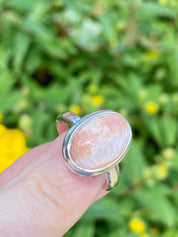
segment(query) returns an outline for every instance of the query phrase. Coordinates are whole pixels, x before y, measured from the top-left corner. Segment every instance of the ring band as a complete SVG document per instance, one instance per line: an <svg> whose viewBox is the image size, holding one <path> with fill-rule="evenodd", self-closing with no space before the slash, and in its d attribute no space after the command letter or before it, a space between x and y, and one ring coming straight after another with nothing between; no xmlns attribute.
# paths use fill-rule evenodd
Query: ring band
<svg viewBox="0 0 178 237"><path fill-rule="evenodd" d="M59 128L61 122L65 123L70 128L65 137L63 142L62 149L63 156L66 163L70 170L78 174L88 176L95 176L100 174L105 173L107 182L106 191L110 190L116 185L118 181L119 171L119 163L123 158L128 150L131 142L132 135L131 128L127 120L121 115L113 111L109 110L101 110L85 116L82 118L72 112L66 112L57 116L56 123ZM97 120L98 124L95 130L100 131L99 134L95 131L94 135L87 129L87 125L92 126ZM96 158L100 157L102 153L102 158L105 162L100 167ZM100 140L102 140L103 148L104 150L96 147ZM88 143L95 151L95 153L91 155L91 151L88 148ZM108 152L109 153L107 146L111 146L109 148L111 155L108 157ZM86 156L85 152L89 154L89 159L87 160ZM92 167L90 163L93 163L96 167ZM103 134L105 140L103 141L102 134ZM110 158L107 162L107 157Z"/></svg>

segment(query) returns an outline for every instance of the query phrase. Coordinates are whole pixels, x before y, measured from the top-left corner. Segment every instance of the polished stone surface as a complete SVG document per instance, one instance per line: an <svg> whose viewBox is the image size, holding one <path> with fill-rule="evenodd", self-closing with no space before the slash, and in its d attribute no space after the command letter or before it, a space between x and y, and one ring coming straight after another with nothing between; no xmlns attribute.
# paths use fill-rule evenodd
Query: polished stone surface
<svg viewBox="0 0 178 237"><path fill-rule="evenodd" d="M70 152L72 158L75 163L81 167L87 169L92 169L101 168L116 160L124 151L127 146L129 141L130 141L131 131L130 127L127 121L124 117L119 114L113 113L106 114L101 114L96 117L91 119L79 128L74 135L72 139L71 147Z"/></svg>

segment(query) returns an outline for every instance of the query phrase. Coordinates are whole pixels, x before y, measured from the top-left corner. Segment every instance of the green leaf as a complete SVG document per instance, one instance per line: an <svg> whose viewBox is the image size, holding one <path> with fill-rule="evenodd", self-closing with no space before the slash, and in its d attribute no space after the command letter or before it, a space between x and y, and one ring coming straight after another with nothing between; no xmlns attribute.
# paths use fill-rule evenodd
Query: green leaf
<svg viewBox="0 0 178 237"><path fill-rule="evenodd" d="M114 33L115 33L113 26L112 28L113 23L117 20L117 16L116 14L115 16L113 12L109 12L105 14L104 14L100 16L99 15L99 20L102 26L104 34L105 34L107 39L110 39L114 37Z"/></svg>
<svg viewBox="0 0 178 237"><path fill-rule="evenodd" d="M177 120L173 118L169 117L163 117L159 118L155 116L149 116L144 118L147 126L151 134L156 141L160 147L171 146L175 144L176 140L177 133L178 127Z"/></svg>
<svg viewBox="0 0 178 237"><path fill-rule="evenodd" d="M42 57L41 53L42 53L39 48L40 47L35 47L33 48L29 51L29 52L25 61L25 65L24 65L27 72L30 74L34 73L36 69L37 70L40 66L41 63L42 65Z"/></svg>
<svg viewBox="0 0 178 237"><path fill-rule="evenodd" d="M161 128L163 131L164 136L163 134L163 136L165 141L165 145L168 146L174 146L172 145L176 144L176 139L178 132L178 124L177 120L171 117L163 117L160 121Z"/></svg>
<svg viewBox="0 0 178 237"><path fill-rule="evenodd" d="M40 145L45 142L53 140L56 136L57 134L56 130L55 117L52 117L50 113L48 113L42 109L41 110L39 105L38 109L36 109L34 108L31 112L33 118L35 122L33 124L33 129L32 127L33 132L33 136L30 140L29 138L29 146L32 147L37 146L35 145Z"/></svg>
<svg viewBox="0 0 178 237"><path fill-rule="evenodd" d="M171 203L165 195L163 195L163 191L161 192L160 193L159 187L156 186L151 188L150 187L146 187L142 189L138 190L133 193L133 195L142 207L147 209L151 211L156 216L154 217L158 219L157 220L168 226L174 225L175 224L176 214L174 206Z"/></svg>
<svg viewBox="0 0 178 237"><path fill-rule="evenodd" d="M94 237L94 232L95 228L94 227L94 223L93 223L89 221L86 223L80 223L80 224L76 229L76 230L73 234L72 236L75 237Z"/></svg>
<svg viewBox="0 0 178 237"><path fill-rule="evenodd" d="M109 199L107 198L108 197L104 198L90 207L86 212L82 218L82 220L89 220L106 219L113 219L117 220L119 216L121 216L123 213L122 207L119 205L118 204L116 201Z"/></svg>
<svg viewBox="0 0 178 237"><path fill-rule="evenodd" d="M175 154L173 159L172 164L173 169L176 169L176 174L177 172L176 177L176 179L174 176L174 182L177 182L178 176L178 171L177 173L178 167L178 146L175 150ZM171 174L172 176L172 173Z"/></svg>
<svg viewBox="0 0 178 237"><path fill-rule="evenodd" d="M22 69L22 65L24 61L26 55L28 51L30 44L30 37L25 34L26 33L20 33L22 34L17 34L13 41L14 41L13 58L14 69L16 73L20 73L20 72Z"/></svg>
<svg viewBox="0 0 178 237"><path fill-rule="evenodd" d="M130 184L132 184L141 180L142 178L142 171L146 166L145 158L143 153L138 145L136 141L133 141L129 150L127 154L122 163L122 174L126 180L128 180Z"/></svg>
<svg viewBox="0 0 178 237"><path fill-rule="evenodd" d="M6 2L6 6L13 8L17 8L25 10L30 9L32 8L30 7L34 7L34 5L35 1L27 2L29 1L23 1L23 2L20 0L9 0Z"/></svg>
<svg viewBox="0 0 178 237"><path fill-rule="evenodd" d="M158 101L160 96L162 92L162 88L160 84L155 83L154 85L150 84L152 85L147 86L146 90L147 90L149 100L157 102Z"/></svg>
<svg viewBox="0 0 178 237"><path fill-rule="evenodd" d="M138 235L135 231L135 234L134 232L130 232L126 227L122 227L122 228L119 226L117 231L115 231L109 234L107 237L127 237L125 236L130 237L138 237Z"/></svg>
<svg viewBox="0 0 178 237"><path fill-rule="evenodd" d="M140 8L139 9L139 15L140 13L143 17L148 16L164 17L168 17L172 18L176 16L176 11L171 8L170 8L167 6L160 5L157 3L152 2L148 2L143 4L142 4Z"/></svg>
<svg viewBox="0 0 178 237"><path fill-rule="evenodd" d="M12 92L12 88L15 82L11 74L6 71L0 71L0 91L0 111L2 112L6 112L10 110L14 107L14 105L18 103L22 97L20 93L16 90L13 90Z"/></svg>
<svg viewBox="0 0 178 237"><path fill-rule="evenodd" d="M32 98L31 97L32 100L40 102L41 101L51 108L56 109L56 107L62 103L64 103L68 104L73 98L73 94L75 94L77 90L76 89L77 81L73 80L72 80L66 85L68 86L64 85L63 86L58 83L54 83L47 87L40 87L32 78L28 78L25 74L22 78L26 86L30 88L31 91L33 91Z"/></svg>
<svg viewBox="0 0 178 237"><path fill-rule="evenodd" d="M146 125L148 129L150 134L151 134L153 138L160 147L164 147L165 142L163 138L163 134L161 129L160 128L160 120L155 116L144 116L144 120Z"/></svg>
<svg viewBox="0 0 178 237"><path fill-rule="evenodd" d="M10 52L10 50L8 50L4 47L2 46L4 45L0 46L0 60L1 58L0 63L0 71L2 69L3 70L8 67L8 63Z"/></svg>
<svg viewBox="0 0 178 237"><path fill-rule="evenodd" d="M171 47L171 51L167 58L168 65L170 70L170 78L172 86L172 88L178 88L178 69L176 65L177 65L178 59L178 46L176 43L175 45L172 49ZM176 36L176 35L172 33L171 36L175 38L172 39L171 46L176 39Z"/></svg>

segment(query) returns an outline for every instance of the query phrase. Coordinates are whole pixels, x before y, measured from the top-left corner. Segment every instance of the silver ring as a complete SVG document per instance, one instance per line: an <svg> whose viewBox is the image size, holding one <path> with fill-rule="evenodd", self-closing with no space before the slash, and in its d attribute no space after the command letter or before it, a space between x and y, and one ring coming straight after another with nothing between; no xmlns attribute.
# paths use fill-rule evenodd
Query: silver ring
<svg viewBox="0 0 178 237"><path fill-rule="evenodd" d="M87 115L82 118L75 114L71 112L66 112L57 116L56 122L58 127L60 122L65 122L68 126L70 128L65 137L63 142L62 149L63 156L66 163L70 170L78 174L86 176L94 176L99 175L105 173L106 175L107 185L106 190L110 190L116 185L118 181L119 171L119 164L127 152L129 148L131 141L132 137L132 133L131 128L127 120L120 114L110 110L101 110ZM87 129L87 126L92 126L93 120L95 124L97 121L97 126L91 129ZM99 165L99 161L102 156L103 161ZM97 147L98 143L103 145L99 148ZM94 155L91 151L88 147L95 151Z"/></svg>

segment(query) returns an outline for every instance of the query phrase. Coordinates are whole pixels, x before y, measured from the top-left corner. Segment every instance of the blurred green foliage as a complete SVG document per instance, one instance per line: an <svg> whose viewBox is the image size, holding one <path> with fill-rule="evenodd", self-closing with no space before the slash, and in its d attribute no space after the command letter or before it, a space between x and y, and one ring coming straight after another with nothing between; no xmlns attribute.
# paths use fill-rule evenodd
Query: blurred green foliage
<svg viewBox="0 0 178 237"><path fill-rule="evenodd" d="M115 0L107 1L75 0L71 1L51 0L0 0L0 111L4 116L4 124L8 127L20 127L28 137L28 145L32 147L53 139L57 135L54 122L58 113L70 110L73 106L77 107L82 116L98 109L111 109L121 113L129 120L133 129L133 141L130 150L121 165L121 169L119 185L109 194L90 208L81 219L65 236L82 237L98 237L105 236L112 237L153 236L174 237L178 236L178 119L178 2L174 0L144 1ZM144 221L146 230L144 234L138 234L129 230L129 223L134 217ZM98 103L94 103L94 96L100 96L103 101Z"/></svg>

